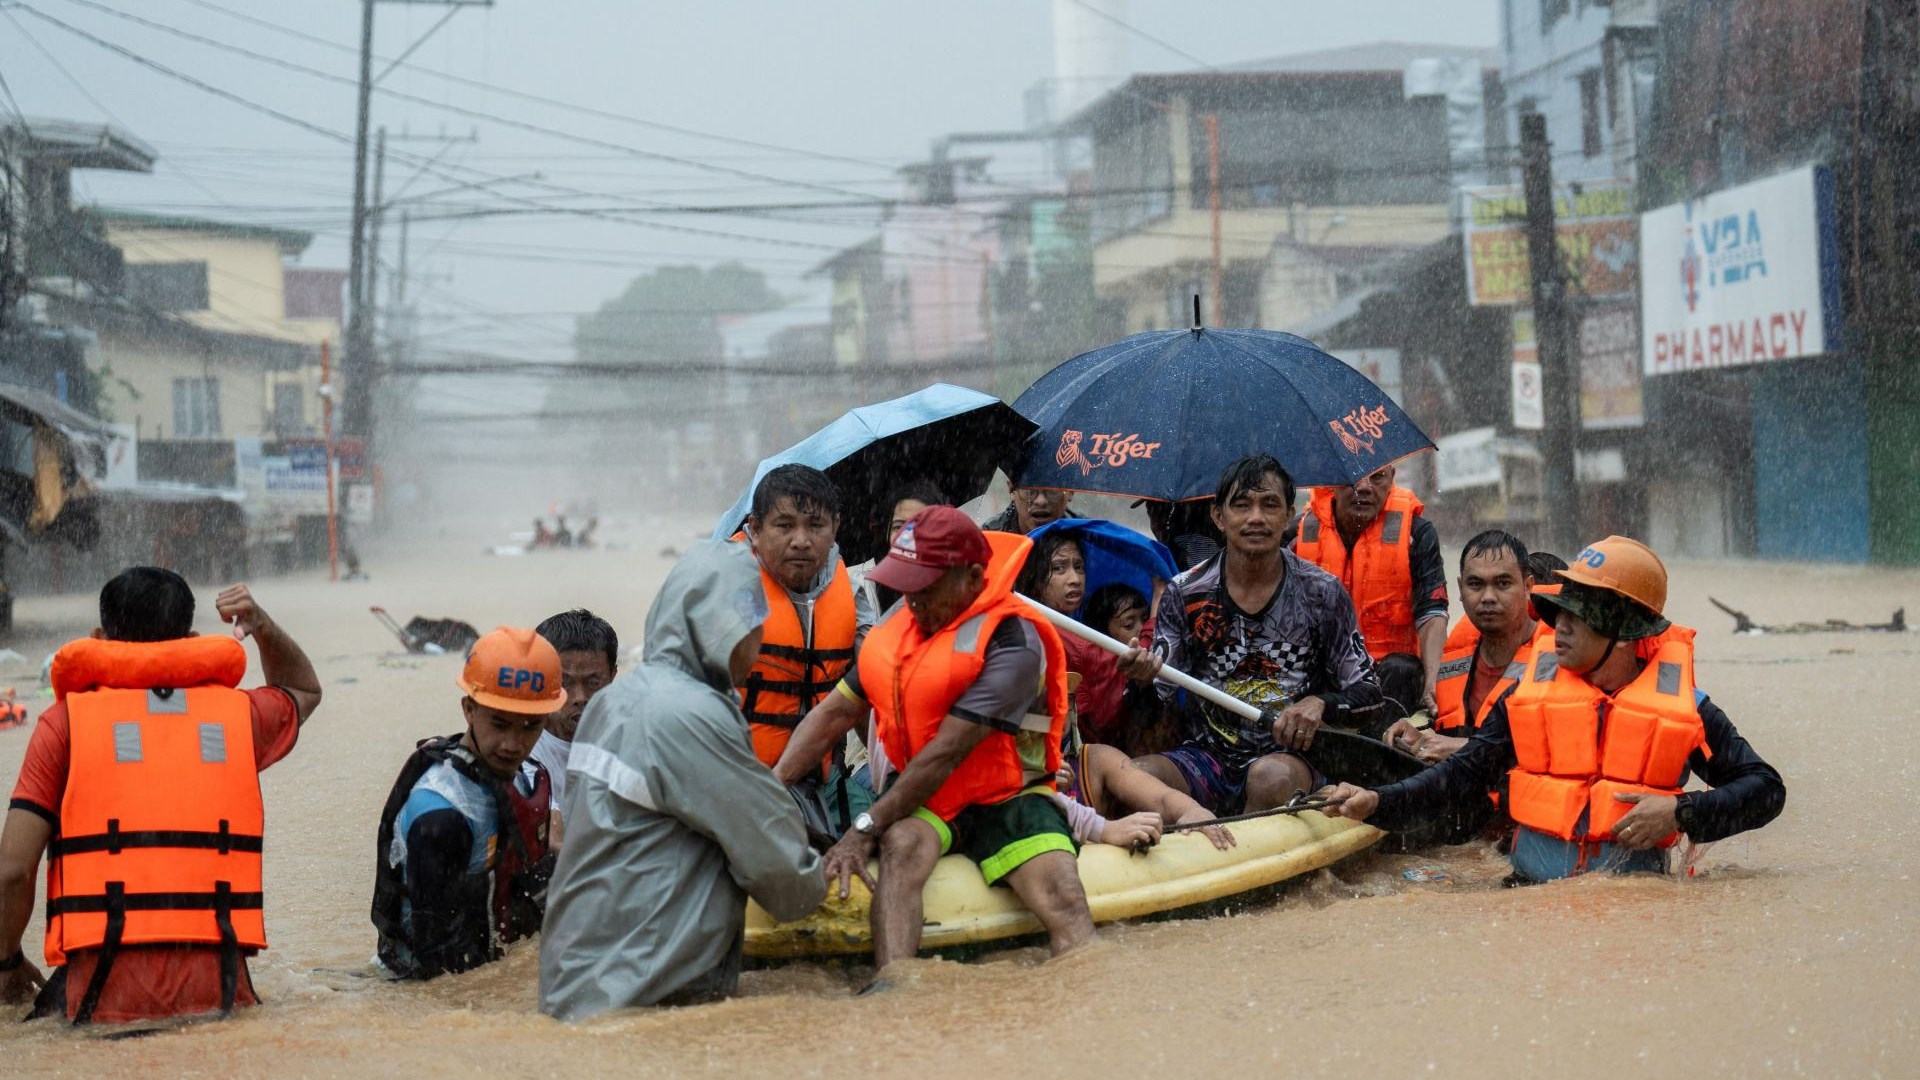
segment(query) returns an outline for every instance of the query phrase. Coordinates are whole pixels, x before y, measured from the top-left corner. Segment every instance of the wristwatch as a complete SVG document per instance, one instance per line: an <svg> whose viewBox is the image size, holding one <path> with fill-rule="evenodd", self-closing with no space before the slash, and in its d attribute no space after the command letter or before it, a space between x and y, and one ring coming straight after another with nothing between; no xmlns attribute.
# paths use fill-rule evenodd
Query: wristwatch
<svg viewBox="0 0 1920 1080"><path fill-rule="evenodd" d="M1692 827L1694 823L1694 807L1690 798L1691 792L1682 792L1676 798L1674 815L1678 830L1692 839Z"/></svg>
<svg viewBox="0 0 1920 1080"><path fill-rule="evenodd" d="M852 826L853 830L867 836L877 835L878 830L877 825L870 813L862 812L853 819Z"/></svg>

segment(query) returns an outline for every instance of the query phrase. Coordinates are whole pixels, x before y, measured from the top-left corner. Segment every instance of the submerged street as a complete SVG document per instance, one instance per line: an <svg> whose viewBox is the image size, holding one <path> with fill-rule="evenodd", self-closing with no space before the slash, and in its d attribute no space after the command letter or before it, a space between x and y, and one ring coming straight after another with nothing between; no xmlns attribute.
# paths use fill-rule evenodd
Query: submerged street
<svg viewBox="0 0 1920 1080"><path fill-rule="evenodd" d="M1902 835L1920 776L1909 748L1915 709L1903 679L1920 647L1910 635L1871 633L1736 638L1709 593L1770 623L1837 618L1876 623L1920 589L1920 573L1873 569L1674 562L1673 617L1700 630L1698 680L1788 781L1787 811L1770 827L1710 847L1692 878L1590 878L1521 890L1500 888L1506 862L1478 845L1415 855L1364 854L1227 915L1106 929L1096 947L1045 966L1036 947L966 961L912 960L887 994L855 1000L865 967L805 962L746 974L742 998L717 1005L620 1015L569 1028L536 1013L536 947L523 942L502 963L421 984L369 979L374 936L368 917L376 817L394 772L416 739L460 728L455 657L407 656L365 609L466 618L482 629L586 603L620 630L623 655L638 644L644 611L671 562L657 552L690 542L708 520L690 517L610 528L607 549L506 558L393 541L373 582L336 586L313 574L254 583L262 605L308 648L327 695L291 756L263 775L270 834L266 858L270 948L251 965L265 1008L130 1042L80 1036L56 1025L0 1026L8 1075L355 1076L739 1075L772 1067L792 1077L882 1073L962 1077L1000 1069L1066 1076L1299 1074L1474 1075L1514 1067L1587 1075L1901 1075L1920 1046L1909 1003L1920 989L1914 884L1920 861ZM91 593L21 601L22 651L33 658L92 627ZM0 774L12 775L28 738L24 728L0 734ZM1452 883L1411 883L1401 871L1439 863ZM203 596L200 632L219 633ZM0 670L25 691L32 672Z"/></svg>

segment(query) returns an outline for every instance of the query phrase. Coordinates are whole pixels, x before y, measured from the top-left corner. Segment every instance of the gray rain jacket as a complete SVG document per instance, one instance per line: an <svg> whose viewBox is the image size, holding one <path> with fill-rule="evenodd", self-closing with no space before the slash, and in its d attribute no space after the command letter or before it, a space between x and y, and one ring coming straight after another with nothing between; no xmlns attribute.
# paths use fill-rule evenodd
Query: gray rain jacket
<svg viewBox="0 0 1920 1080"><path fill-rule="evenodd" d="M727 663L733 647L765 619L767 608L757 565L747 545L715 541L697 546L670 572L648 615L642 665L595 696L581 720L569 760L565 842L551 882L541 947L540 998L543 1013L576 1020L615 1008L716 998L736 990L741 962L745 904L749 895L782 920L800 918L821 903L826 888L819 857L809 848L798 809L789 794L754 757L746 721L733 696Z"/></svg>

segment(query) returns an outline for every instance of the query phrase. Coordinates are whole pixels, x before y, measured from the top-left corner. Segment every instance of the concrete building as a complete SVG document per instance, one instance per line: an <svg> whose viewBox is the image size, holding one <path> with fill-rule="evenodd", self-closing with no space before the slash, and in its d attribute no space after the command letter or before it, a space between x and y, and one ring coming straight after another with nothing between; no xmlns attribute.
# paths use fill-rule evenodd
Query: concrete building
<svg viewBox="0 0 1920 1080"><path fill-rule="evenodd" d="M1460 147L1447 96L1409 85L1409 66L1439 59L1461 64L1485 86L1498 87L1485 50L1397 42L1284 57L1216 70L1135 76L1067 122L1091 136L1095 284L1101 298L1118 304L1125 333L1188 325L1194 293L1207 293L1213 259L1213 161L1217 153L1223 320L1228 326L1284 325L1337 295L1343 265L1397 255L1447 236Z"/></svg>
<svg viewBox="0 0 1920 1080"><path fill-rule="evenodd" d="M126 320L102 332L97 362L123 378L136 405L134 422L143 439L220 439L240 435L295 437L318 435L321 425L319 346L324 341L340 347L342 273L288 266L311 244L311 234L297 230L114 210L99 210L109 243L121 250L126 264L124 296L141 315L162 315L178 329L195 328L204 335L168 333L151 320Z"/></svg>
<svg viewBox="0 0 1920 1080"><path fill-rule="evenodd" d="M1536 111L1546 118L1556 182L1635 177L1637 148L1652 106L1654 62L1654 29L1662 0L1619 0L1610 4L1581 0L1501 0L1503 69L1507 107L1504 119L1506 146L1518 147L1520 115Z"/></svg>

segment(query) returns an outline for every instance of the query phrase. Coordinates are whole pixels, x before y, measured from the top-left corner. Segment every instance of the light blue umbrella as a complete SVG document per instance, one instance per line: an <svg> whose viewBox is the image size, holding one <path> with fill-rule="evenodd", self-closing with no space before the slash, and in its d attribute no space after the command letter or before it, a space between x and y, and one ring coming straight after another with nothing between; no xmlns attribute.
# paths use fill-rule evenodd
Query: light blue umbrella
<svg viewBox="0 0 1920 1080"><path fill-rule="evenodd" d="M996 469L1010 469L1035 425L998 398L963 387L939 383L899 398L855 408L795 445L761 461L748 488L716 524L715 538L733 536L749 515L753 491L768 472L782 464L801 463L825 471L839 489L843 511L837 541L846 564L855 565L884 554L891 507L878 506L899 484L915 480L932 481L956 506L984 494Z"/></svg>

